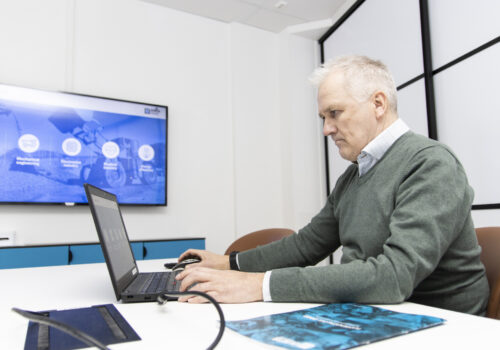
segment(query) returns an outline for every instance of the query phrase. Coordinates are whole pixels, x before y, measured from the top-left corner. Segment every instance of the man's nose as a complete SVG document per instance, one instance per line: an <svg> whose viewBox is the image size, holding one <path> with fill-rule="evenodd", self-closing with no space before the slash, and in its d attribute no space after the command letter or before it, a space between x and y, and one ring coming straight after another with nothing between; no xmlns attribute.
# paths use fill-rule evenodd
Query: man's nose
<svg viewBox="0 0 500 350"><path fill-rule="evenodd" d="M324 136L328 136L337 132L337 129L334 123L330 122L325 120L323 124L323 132Z"/></svg>

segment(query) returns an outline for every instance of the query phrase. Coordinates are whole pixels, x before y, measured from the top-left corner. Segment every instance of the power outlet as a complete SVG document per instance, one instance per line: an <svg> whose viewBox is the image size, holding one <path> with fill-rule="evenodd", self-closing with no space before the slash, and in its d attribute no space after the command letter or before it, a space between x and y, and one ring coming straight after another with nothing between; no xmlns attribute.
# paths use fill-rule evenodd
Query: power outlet
<svg viewBox="0 0 500 350"><path fill-rule="evenodd" d="M14 246L16 242L16 232L14 231L8 231L6 232L0 232L0 246Z"/></svg>

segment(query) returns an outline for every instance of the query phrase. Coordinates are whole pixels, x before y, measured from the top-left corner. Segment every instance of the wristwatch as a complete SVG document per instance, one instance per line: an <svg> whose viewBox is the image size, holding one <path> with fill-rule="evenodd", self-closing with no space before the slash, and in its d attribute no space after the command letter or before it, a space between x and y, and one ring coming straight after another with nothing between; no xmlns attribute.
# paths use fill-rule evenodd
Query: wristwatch
<svg viewBox="0 0 500 350"><path fill-rule="evenodd" d="M238 251L234 251L230 253L229 256L230 269L233 270L239 271L238 265L237 262L236 257L239 252Z"/></svg>

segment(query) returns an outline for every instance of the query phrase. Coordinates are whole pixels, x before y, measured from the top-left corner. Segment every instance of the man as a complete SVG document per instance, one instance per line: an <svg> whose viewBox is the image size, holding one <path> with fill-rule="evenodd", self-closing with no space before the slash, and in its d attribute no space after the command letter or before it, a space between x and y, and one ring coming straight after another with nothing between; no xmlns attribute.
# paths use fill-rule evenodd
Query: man
<svg viewBox="0 0 500 350"><path fill-rule="evenodd" d="M313 78L318 86L319 115L324 121L324 134L332 138L339 150L340 155L353 163L338 180L323 209L299 232L280 241L232 256L232 268L228 257L198 250L188 250L180 258L194 254L201 258L201 262L190 266L177 277L182 280L181 291L196 283L191 289L206 292L222 302L233 303L263 300L285 302L325 302L398 303L406 300L447 309L481 315L485 313L489 290L470 212L473 195L460 162L446 146L411 132L403 121L398 119L396 91L393 79L382 62L359 56L346 56L327 63L315 71ZM336 250L340 246L344 247L341 264L311 267ZM201 297L181 297L179 301L202 302Z"/></svg>

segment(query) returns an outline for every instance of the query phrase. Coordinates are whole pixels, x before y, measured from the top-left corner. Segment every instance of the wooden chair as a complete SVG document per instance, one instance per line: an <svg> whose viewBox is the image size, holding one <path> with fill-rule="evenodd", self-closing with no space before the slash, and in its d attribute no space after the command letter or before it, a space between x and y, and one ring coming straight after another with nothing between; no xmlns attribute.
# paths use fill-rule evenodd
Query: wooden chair
<svg viewBox="0 0 500 350"><path fill-rule="evenodd" d="M476 232L479 244L481 246L482 250L480 258L485 267L490 289L490 295L487 312L487 317L496 319L500 319L500 227L482 227L480 228L476 228Z"/></svg>
<svg viewBox="0 0 500 350"><path fill-rule="evenodd" d="M239 252L247 250L263 245L279 240L290 235L294 233L294 231L290 229L282 228L272 228L268 229L265 229L246 234L233 242L226 250L225 255L227 255L234 251L238 251Z"/></svg>

